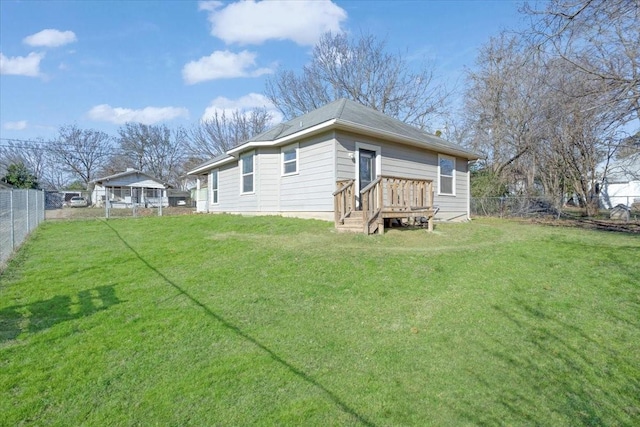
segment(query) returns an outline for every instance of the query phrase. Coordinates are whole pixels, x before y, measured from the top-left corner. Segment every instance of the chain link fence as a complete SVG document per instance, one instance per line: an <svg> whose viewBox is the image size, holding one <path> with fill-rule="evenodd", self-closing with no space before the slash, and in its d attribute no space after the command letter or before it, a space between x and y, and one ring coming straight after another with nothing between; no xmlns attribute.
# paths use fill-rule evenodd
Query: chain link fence
<svg viewBox="0 0 640 427"><path fill-rule="evenodd" d="M46 193L46 210L45 215L47 220L115 218L132 218L150 216L160 216L190 214L194 211L188 191L168 190L166 196L160 189L150 188L143 189L137 188L117 187L115 188L103 189L96 190L92 192L86 191L65 191L61 192L53 191ZM85 202L74 203L72 196L85 198Z"/></svg>
<svg viewBox="0 0 640 427"><path fill-rule="evenodd" d="M0 270L4 267L7 261L13 253L24 241L27 237L45 218L44 211L45 203L44 196L44 192L37 190L14 189L10 190L0 190Z"/></svg>

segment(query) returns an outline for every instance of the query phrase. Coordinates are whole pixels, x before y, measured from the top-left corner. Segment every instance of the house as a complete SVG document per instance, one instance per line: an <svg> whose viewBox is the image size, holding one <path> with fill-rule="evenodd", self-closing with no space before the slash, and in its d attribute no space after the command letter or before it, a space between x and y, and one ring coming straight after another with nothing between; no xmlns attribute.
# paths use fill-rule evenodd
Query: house
<svg viewBox="0 0 640 427"><path fill-rule="evenodd" d="M391 219L431 221L437 211L437 220L466 220L470 217L469 163L480 158L476 153L352 101L340 99L273 128L202 164L188 173L198 177L196 208L202 212L222 212L242 214L265 214L334 220L338 229L353 229L367 232L382 232Z"/></svg>
<svg viewBox="0 0 640 427"><path fill-rule="evenodd" d="M168 185L149 175L133 168L127 168L126 171L91 181L94 186L92 193L91 200L94 205L100 207L104 206L106 201L110 202L108 207L117 208L146 207L165 207L169 206L167 194Z"/></svg>
<svg viewBox="0 0 640 427"><path fill-rule="evenodd" d="M632 207L640 209L640 156L630 156L628 157L619 159L610 164L606 175L600 189L600 199L603 207L610 209L622 204L630 208Z"/></svg>

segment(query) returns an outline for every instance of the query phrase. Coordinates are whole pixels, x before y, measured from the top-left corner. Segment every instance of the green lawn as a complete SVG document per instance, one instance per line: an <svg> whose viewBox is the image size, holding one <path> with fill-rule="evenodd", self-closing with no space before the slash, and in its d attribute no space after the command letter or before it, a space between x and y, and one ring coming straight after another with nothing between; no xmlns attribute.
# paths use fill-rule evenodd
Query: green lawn
<svg viewBox="0 0 640 427"><path fill-rule="evenodd" d="M199 215L129 219L44 222L0 277L0 424L69 426L190 425L380 425L640 425L640 240L638 236L484 219L464 224L438 224L435 232L392 229L382 236L337 234L330 223L290 219Z"/></svg>

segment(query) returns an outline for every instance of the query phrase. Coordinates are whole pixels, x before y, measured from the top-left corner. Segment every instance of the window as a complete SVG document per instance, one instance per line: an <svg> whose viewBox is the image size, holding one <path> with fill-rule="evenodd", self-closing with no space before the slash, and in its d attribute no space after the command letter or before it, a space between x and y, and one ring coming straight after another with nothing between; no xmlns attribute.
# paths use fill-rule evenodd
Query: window
<svg viewBox="0 0 640 427"><path fill-rule="evenodd" d="M241 180L241 193L254 193L254 153L252 152L241 156L241 171L242 175Z"/></svg>
<svg viewBox="0 0 640 427"><path fill-rule="evenodd" d="M210 179L211 199L211 204L217 204L218 202L218 170L216 169L211 172Z"/></svg>
<svg viewBox="0 0 640 427"><path fill-rule="evenodd" d="M443 155L439 155L438 158L439 162L438 169L438 184L439 182L438 192L439 194L450 195L455 195L455 158Z"/></svg>
<svg viewBox="0 0 640 427"><path fill-rule="evenodd" d="M295 144L282 148L282 175L290 175L298 173L298 153L299 145Z"/></svg>
<svg viewBox="0 0 640 427"><path fill-rule="evenodd" d="M115 199L117 200L121 200L125 198L126 197L130 197L131 195L131 188L129 187L112 187L112 195L113 193Z"/></svg>

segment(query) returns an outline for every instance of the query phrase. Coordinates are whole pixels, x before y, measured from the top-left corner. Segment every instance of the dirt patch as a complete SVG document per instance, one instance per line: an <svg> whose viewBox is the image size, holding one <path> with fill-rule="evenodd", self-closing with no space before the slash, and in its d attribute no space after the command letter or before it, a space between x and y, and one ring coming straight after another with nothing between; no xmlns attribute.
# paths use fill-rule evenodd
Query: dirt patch
<svg viewBox="0 0 640 427"><path fill-rule="evenodd" d="M594 230L625 233L636 234L640 234L640 221L635 220L626 222L617 220L593 219L584 218L576 219L570 219L536 218L531 220L531 222L550 226L567 227L580 228Z"/></svg>
<svg viewBox="0 0 640 427"><path fill-rule="evenodd" d="M68 219L74 218L71 208L63 208L61 209L55 209L45 210L45 220Z"/></svg>

